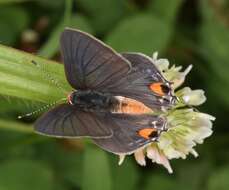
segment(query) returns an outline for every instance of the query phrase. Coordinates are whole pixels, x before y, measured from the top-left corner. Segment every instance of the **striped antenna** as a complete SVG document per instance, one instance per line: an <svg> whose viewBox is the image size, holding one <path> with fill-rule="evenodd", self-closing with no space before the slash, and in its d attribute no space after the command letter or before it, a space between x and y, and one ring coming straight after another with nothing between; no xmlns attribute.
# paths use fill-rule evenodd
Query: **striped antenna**
<svg viewBox="0 0 229 190"><path fill-rule="evenodd" d="M31 62L36 66L43 72L46 79L50 81L55 85L56 85L56 87L60 90L66 95L69 93L62 87L60 83L57 79L53 78L53 76L51 76L49 72L43 67L39 64L33 60Z"/></svg>
<svg viewBox="0 0 229 190"><path fill-rule="evenodd" d="M29 113L27 113L23 115L20 115L16 118L21 119L27 117L29 117L35 114L42 112L42 111L54 106L57 104L67 100L66 98L62 98L62 99L55 101L49 104L45 105L42 107L36 110Z"/></svg>

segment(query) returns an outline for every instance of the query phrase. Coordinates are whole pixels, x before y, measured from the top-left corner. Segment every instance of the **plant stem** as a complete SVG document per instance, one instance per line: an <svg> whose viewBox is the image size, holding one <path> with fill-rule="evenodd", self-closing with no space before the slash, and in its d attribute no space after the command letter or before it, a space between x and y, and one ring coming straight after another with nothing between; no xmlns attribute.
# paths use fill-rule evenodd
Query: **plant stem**
<svg viewBox="0 0 229 190"><path fill-rule="evenodd" d="M10 120L8 120L0 119L0 129L7 130L15 131L19 132L28 133L33 133L33 130L32 125L22 123Z"/></svg>

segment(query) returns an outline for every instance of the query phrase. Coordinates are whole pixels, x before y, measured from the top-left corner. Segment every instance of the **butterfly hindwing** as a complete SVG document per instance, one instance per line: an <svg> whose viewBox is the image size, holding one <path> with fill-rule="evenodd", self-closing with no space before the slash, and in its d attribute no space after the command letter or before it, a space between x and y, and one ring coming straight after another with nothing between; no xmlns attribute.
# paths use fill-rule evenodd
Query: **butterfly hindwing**
<svg viewBox="0 0 229 190"><path fill-rule="evenodd" d="M152 109L160 109L163 107L167 108L174 104L175 98L172 94L170 83L164 78L153 62L152 59L140 53L122 53L121 55L130 61L132 68L124 80L120 80L119 85L115 84L114 86L110 86L105 89L115 94L134 99L143 103ZM161 90L167 90L164 92ZM152 88L154 86L155 90ZM159 91L160 93L156 92Z"/></svg>
<svg viewBox="0 0 229 190"><path fill-rule="evenodd" d="M52 109L43 115L35 122L35 126L34 128L36 132L49 136L74 138L81 137L105 138L111 137L113 132L110 128L106 126L104 120L103 122L104 117L102 113L85 112L75 107L68 104L62 104Z"/></svg>
<svg viewBox="0 0 229 190"><path fill-rule="evenodd" d="M132 63L131 64L133 67L139 69L137 70L141 72L146 75L151 76L151 77L154 82L161 82L165 83L168 82L162 75L161 73L156 66L151 58L141 53L127 52L123 53L120 54Z"/></svg>
<svg viewBox="0 0 229 190"><path fill-rule="evenodd" d="M102 148L107 151L119 154L124 153L131 153L137 149L146 145L158 139L162 131L166 130L166 120L163 118L155 115L149 114L138 115L122 114L108 114L107 118L109 121L109 126L113 131L113 136L109 138L103 139L93 139L94 143ZM155 136L150 136L153 134Z"/></svg>
<svg viewBox="0 0 229 190"><path fill-rule="evenodd" d="M105 150L115 153L129 153L154 141L158 138L161 132L165 130L166 126L166 121L164 118L150 114L135 115L116 113L101 113L85 112L67 104L62 104L53 109L46 113L37 120L34 127L35 131L41 134L49 136L69 138L88 137L92 138L95 143L96 144ZM157 133L153 136L149 136L152 134L145 133L150 130Z"/></svg>

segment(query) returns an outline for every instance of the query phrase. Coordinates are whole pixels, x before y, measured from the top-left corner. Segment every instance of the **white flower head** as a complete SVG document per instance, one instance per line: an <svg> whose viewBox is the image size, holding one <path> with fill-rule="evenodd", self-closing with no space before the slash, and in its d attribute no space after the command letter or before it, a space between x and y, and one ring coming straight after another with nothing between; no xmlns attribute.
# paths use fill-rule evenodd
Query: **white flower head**
<svg viewBox="0 0 229 190"><path fill-rule="evenodd" d="M204 91L200 89L196 90L191 90L191 88L187 87L184 88L176 92L177 97L180 97L181 102L183 102L183 104L188 105L197 106L203 104L206 100L206 98L204 94Z"/></svg>
<svg viewBox="0 0 229 190"><path fill-rule="evenodd" d="M165 78L169 81L173 82L173 89L175 93L179 100L175 106L171 109L166 111L164 115L167 119L167 123L168 131L162 133L160 137L158 142L153 142L144 147L139 149L134 152L135 159L140 165L145 166L146 164L145 158L148 158L152 160L152 162L163 165L167 169L169 173L173 172L169 162L170 159L176 159L180 158L185 159L189 153L195 157L199 156L198 155L194 148L197 144L203 143L204 139L208 137L212 134L212 123L215 119L214 117L208 114L199 112L196 108L190 106L197 106L203 104L206 100L203 90L192 90L188 87L183 88L177 91L174 90L181 85L184 81L186 76L190 71L192 67L191 65L187 67L183 72L181 67L177 67L174 65L170 68L168 59L157 59L158 54L157 52L153 54L152 60L157 67L161 72ZM124 162L125 155L120 155L120 163Z"/></svg>
<svg viewBox="0 0 229 190"><path fill-rule="evenodd" d="M169 61L166 59L157 59L158 54L156 51L153 55L153 56L152 60L157 67L162 73L165 78L169 81L173 83L173 88L175 89L183 84L184 81L187 74L191 71L192 67L192 65L189 65L184 71L180 71L182 70L182 66L178 66L177 68L174 64L173 66L169 68Z"/></svg>

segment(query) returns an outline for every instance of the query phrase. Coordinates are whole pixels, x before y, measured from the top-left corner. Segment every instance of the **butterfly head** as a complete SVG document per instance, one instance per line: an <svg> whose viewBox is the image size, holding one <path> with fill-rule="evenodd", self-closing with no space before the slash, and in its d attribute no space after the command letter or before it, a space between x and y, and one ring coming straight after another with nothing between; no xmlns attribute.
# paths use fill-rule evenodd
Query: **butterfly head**
<svg viewBox="0 0 229 190"><path fill-rule="evenodd" d="M71 105L75 105L82 104L81 98L82 99L81 97L85 95L83 94L87 94L87 92L85 93L81 91L75 91L77 90L73 91L72 92L68 94L67 99L68 103Z"/></svg>
<svg viewBox="0 0 229 190"><path fill-rule="evenodd" d="M73 93L71 93L73 92L69 93L67 97L67 101L70 105L74 105L72 99L72 97Z"/></svg>

